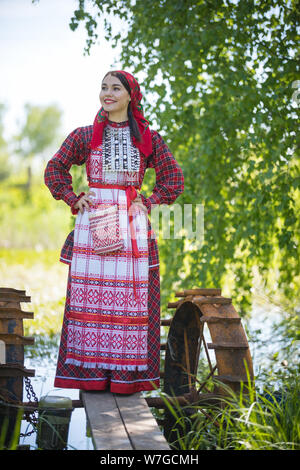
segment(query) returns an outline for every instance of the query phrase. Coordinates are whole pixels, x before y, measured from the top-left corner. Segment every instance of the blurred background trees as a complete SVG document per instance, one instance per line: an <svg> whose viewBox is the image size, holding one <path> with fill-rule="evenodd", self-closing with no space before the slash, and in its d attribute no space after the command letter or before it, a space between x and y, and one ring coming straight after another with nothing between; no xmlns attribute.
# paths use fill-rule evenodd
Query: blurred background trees
<svg viewBox="0 0 300 470"><path fill-rule="evenodd" d="M40 250L44 248L58 248L60 243L62 243L70 224L68 216L68 208L63 205L54 205L48 190L44 185L43 172L47 161L54 153L62 141L60 134L62 111L55 105L38 106L27 103L18 120L15 132L12 136L6 137L4 122L7 109L5 105L0 103L0 202L1 206L0 219L1 231L0 248L17 249L31 248Z"/></svg>
<svg viewBox="0 0 300 470"><path fill-rule="evenodd" d="M51 147L58 143L58 138L61 121L61 112L56 105L40 106L28 104L25 105L25 117L23 122L20 126L19 132L14 137L14 153L19 157L18 161L18 165L22 170L26 165L27 176L27 180L23 188L28 192L30 189L32 181L32 167L33 163L37 164L39 169L44 160L48 158Z"/></svg>
<svg viewBox="0 0 300 470"><path fill-rule="evenodd" d="M2 103L0 103L0 182L8 177L11 171L9 159L9 155L8 144L5 138L4 137L4 127L3 120L5 112L5 105Z"/></svg>

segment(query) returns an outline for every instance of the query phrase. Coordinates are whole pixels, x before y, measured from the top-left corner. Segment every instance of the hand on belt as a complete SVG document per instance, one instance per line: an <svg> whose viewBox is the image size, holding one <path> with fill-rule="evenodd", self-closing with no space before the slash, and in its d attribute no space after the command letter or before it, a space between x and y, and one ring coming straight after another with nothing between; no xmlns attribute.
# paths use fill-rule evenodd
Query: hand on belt
<svg viewBox="0 0 300 470"><path fill-rule="evenodd" d="M127 202L127 206L131 236L132 244L132 251L134 257L140 257L135 236L133 224L133 216L132 212L131 207L132 202L137 198L138 199L136 203L140 205L141 198L134 186L130 186L111 184L93 183L89 186L100 188L111 188L115 189L117 188L125 190ZM138 299L138 295L136 287L136 282L134 266L134 259L133 262L133 289L135 298ZM145 206L145 212L147 209Z"/></svg>
<svg viewBox="0 0 300 470"><path fill-rule="evenodd" d="M104 188L121 189L125 190L127 202L127 207L129 218L130 231L131 235L132 245L132 251L135 258L140 256L137 245L133 224L133 216L131 206L132 202L139 206L147 215L147 208L142 204L142 200L140 194L138 194L136 189L134 186L130 186L113 184L94 183L90 184L91 187Z"/></svg>

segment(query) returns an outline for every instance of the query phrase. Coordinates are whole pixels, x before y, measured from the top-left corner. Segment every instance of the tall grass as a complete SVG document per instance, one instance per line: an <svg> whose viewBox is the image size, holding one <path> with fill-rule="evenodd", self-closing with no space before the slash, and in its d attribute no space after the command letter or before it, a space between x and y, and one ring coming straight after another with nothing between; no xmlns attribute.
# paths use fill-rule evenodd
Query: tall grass
<svg viewBox="0 0 300 470"><path fill-rule="evenodd" d="M20 426L23 414L23 410L24 409L20 408L17 413L13 432L12 433L8 431L9 421L8 417L4 418L2 426L0 430L0 450L15 450L18 448L19 442Z"/></svg>
<svg viewBox="0 0 300 470"><path fill-rule="evenodd" d="M236 394L228 387L223 384L218 384L227 394L220 401L220 405L204 409L195 405L187 407L182 407L171 405L165 400L169 411L177 421L174 427L177 438L170 444L173 448L184 450L300 450L300 410L299 403L300 393L299 376L295 373L284 382L280 391L269 390L267 386L259 393L252 384L247 384L247 390L242 388L240 393Z"/></svg>

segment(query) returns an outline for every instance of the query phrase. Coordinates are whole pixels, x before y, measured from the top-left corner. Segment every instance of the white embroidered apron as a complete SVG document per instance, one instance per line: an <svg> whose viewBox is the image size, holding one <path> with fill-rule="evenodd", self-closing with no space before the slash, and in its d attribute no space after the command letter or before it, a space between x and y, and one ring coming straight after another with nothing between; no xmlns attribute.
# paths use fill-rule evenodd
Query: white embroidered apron
<svg viewBox="0 0 300 470"><path fill-rule="evenodd" d="M117 252L98 255L94 253L89 221L88 212L78 213L75 226L73 254L71 266L71 288L70 313L67 320L68 324L67 354L66 363L92 368L96 367L114 370L146 370L148 354L147 336L148 330L148 258L147 217L141 209L133 205L128 208L132 186L137 187L140 163L140 155L138 149L131 144L129 127L115 127L107 125L104 134L103 145L92 151L87 162L87 173L90 189L96 196L90 196L96 206L102 203L118 204L119 212L120 233L124 241L124 249ZM133 253L134 247L138 248L138 258Z"/></svg>

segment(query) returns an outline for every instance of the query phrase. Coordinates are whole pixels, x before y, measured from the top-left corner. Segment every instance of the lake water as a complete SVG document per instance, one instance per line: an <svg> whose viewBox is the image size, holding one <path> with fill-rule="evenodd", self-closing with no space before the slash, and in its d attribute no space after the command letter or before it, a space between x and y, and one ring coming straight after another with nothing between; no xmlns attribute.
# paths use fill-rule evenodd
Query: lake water
<svg viewBox="0 0 300 470"><path fill-rule="evenodd" d="M34 391L39 400L42 396L49 395L68 397L74 400L79 400L79 391L74 389L62 389L53 387L56 368L56 364L51 363L47 365L36 366L32 360L25 360L25 367L35 369L35 377L31 377L30 380ZM86 417L84 408L74 408L71 417L67 450L92 450L93 446L92 439L87 436L87 428ZM19 443L29 445L32 450L37 448L36 441L36 431L31 436L21 437ZM21 433L25 433L32 430L32 426L24 420L21 425ZM23 400L27 401L25 389Z"/></svg>

